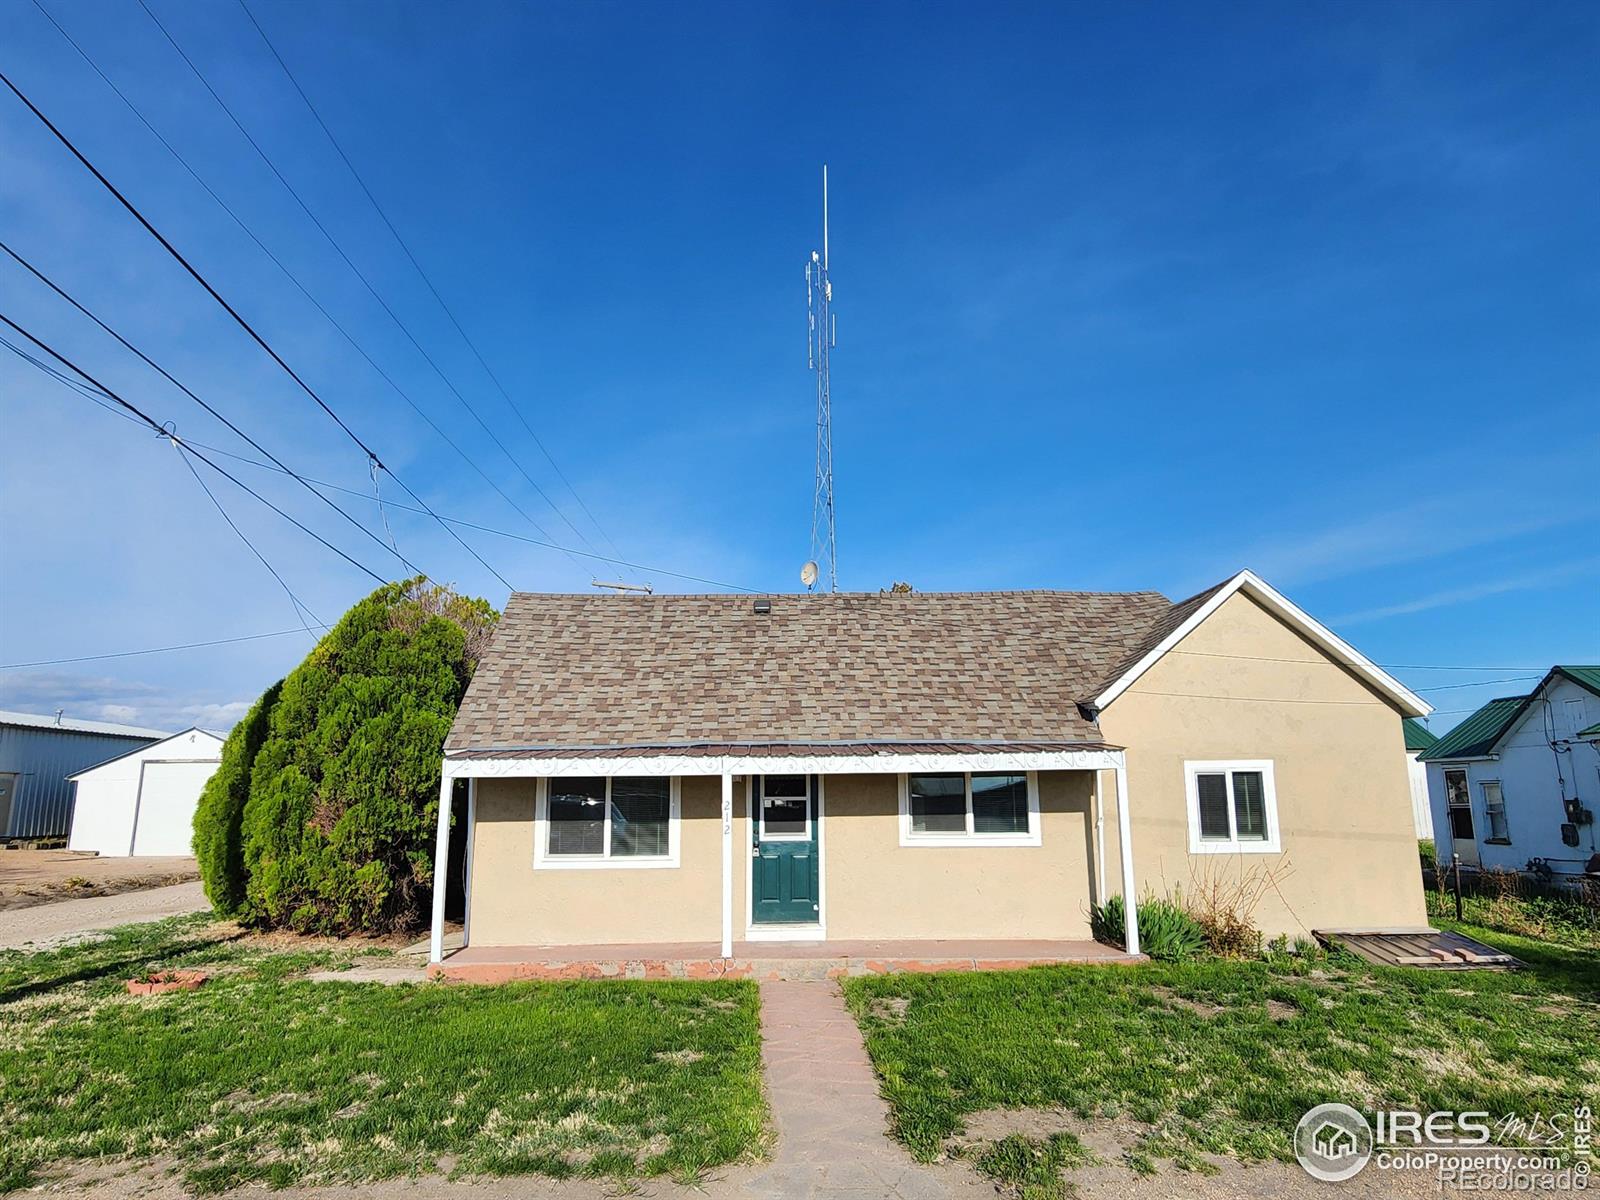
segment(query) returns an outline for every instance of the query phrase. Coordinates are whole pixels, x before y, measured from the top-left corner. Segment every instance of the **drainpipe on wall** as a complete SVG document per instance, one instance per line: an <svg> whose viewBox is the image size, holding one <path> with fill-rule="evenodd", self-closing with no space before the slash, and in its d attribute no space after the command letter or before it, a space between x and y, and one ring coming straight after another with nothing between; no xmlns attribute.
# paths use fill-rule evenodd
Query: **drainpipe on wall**
<svg viewBox="0 0 1600 1200"><path fill-rule="evenodd" d="M1104 827L1104 808L1101 778L1102 772L1097 768L1093 774L1093 792L1095 859L1095 904L1103 905L1106 899L1105 882Z"/></svg>

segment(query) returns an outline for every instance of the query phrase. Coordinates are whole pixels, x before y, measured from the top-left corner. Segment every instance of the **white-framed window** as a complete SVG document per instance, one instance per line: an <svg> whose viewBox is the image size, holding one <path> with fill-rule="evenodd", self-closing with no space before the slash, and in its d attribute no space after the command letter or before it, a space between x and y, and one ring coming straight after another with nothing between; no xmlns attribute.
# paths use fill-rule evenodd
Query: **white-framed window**
<svg viewBox="0 0 1600 1200"><path fill-rule="evenodd" d="M1228 760L1224 761L1187 761L1185 767L1191 853L1278 853L1281 848L1272 760Z"/></svg>
<svg viewBox="0 0 1600 1200"><path fill-rule="evenodd" d="M678 867L679 863L680 824L680 789L677 777L572 776L541 779L537 790L534 837L534 869L632 869Z"/></svg>
<svg viewBox="0 0 1600 1200"><path fill-rule="evenodd" d="M758 797L759 837L762 842L808 841L812 838L810 778L805 775L762 775L760 779L760 793Z"/></svg>
<svg viewBox="0 0 1600 1200"><path fill-rule="evenodd" d="M1500 780L1484 780L1479 783L1488 830L1486 841L1510 843L1509 831L1505 808L1502 786Z"/></svg>
<svg viewBox="0 0 1600 1200"><path fill-rule="evenodd" d="M948 772L899 775L901 846L1039 846L1041 842L1037 772Z"/></svg>

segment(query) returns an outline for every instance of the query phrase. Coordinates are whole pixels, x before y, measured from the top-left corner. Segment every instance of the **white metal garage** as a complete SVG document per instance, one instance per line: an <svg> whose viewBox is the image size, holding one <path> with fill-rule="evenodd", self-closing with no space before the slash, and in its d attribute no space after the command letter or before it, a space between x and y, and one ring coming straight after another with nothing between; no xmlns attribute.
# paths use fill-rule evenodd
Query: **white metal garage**
<svg viewBox="0 0 1600 1200"><path fill-rule="evenodd" d="M104 856L166 856L191 854L193 818L202 787L219 766L223 737L195 727L70 776L76 791L68 849L97 852Z"/></svg>

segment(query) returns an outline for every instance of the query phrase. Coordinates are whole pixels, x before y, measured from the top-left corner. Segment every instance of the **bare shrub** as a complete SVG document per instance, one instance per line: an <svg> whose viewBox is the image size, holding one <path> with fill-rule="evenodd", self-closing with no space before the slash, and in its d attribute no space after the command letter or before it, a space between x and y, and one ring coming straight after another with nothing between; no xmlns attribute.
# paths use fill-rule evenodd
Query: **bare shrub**
<svg viewBox="0 0 1600 1200"><path fill-rule="evenodd" d="M1277 864L1257 863L1245 868L1232 861L1208 860L1192 866L1190 885L1183 904L1204 932L1210 952L1225 957L1253 956L1261 952L1262 936L1254 921L1255 911L1268 893L1276 891L1292 871L1286 861Z"/></svg>

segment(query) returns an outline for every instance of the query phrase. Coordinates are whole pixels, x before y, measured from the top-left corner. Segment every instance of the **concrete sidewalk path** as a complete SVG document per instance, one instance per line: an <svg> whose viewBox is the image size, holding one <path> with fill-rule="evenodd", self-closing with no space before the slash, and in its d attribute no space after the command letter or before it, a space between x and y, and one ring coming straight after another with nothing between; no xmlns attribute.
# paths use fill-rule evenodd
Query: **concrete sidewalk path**
<svg viewBox="0 0 1600 1200"><path fill-rule="evenodd" d="M888 1133L888 1115L858 1027L846 1009L836 982L771 982L761 984L763 1052L767 1091L779 1138L773 1161L742 1182L744 1195L795 1200L833 1198L900 1197L904 1200L942 1200L947 1197L993 1197L995 1190L967 1172L919 1165Z"/></svg>
<svg viewBox="0 0 1600 1200"><path fill-rule="evenodd" d="M0 949L47 949L85 934L133 923L142 923L195 912L209 911L211 906L199 882L187 883L108 896L75 899L0 912Z"/></svg>

